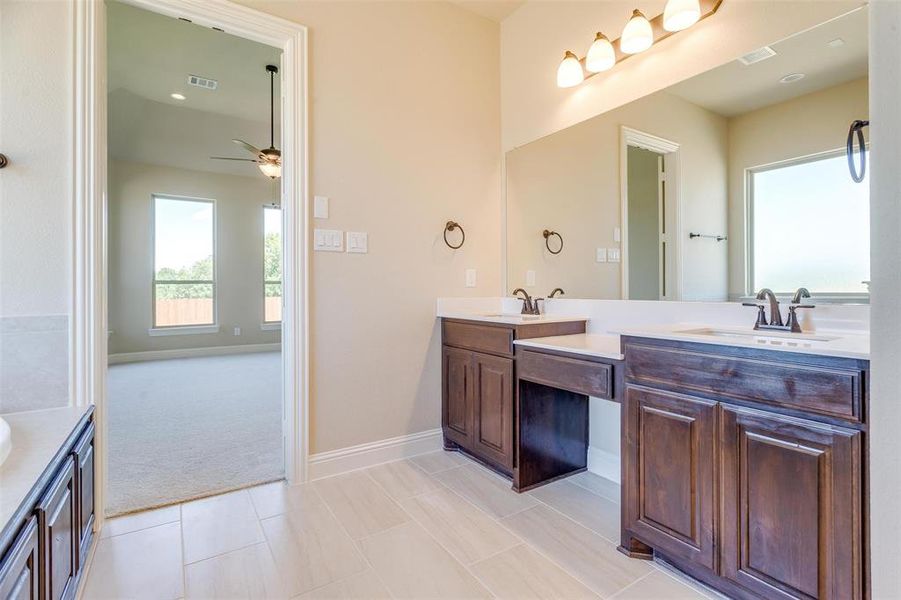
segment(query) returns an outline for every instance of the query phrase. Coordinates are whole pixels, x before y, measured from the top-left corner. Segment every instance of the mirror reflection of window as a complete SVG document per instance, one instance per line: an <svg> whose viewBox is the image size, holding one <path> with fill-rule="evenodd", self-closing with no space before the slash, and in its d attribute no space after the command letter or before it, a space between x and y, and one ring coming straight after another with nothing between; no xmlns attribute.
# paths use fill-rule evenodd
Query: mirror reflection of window
<svg viewBox="0 0 901 600"><path fill-rule="evenodd" d="M869 178L858 184L854 183L848 174L844 150L750 171L750 235L752 254L752 290L768 287L777 292L791 292L801 281L813 294L834 295L864 295L869 292L864 281L869 280Z"/></svg>
<svg viewBox="0 0 901 600"><path fill-rule="evenodd" d="M194 326L215 324L215 203L210 200L190 199L153 196L153 209L154 278L153 283L153 328Z"/></svg>
<svg viewBox="0 0 901 600"><path fill-rule="evenodd" d="M274 323L281 322L282 316L282 277L281 258L282 236L282 217L280 208L264 206L264 323Z"/></svg>

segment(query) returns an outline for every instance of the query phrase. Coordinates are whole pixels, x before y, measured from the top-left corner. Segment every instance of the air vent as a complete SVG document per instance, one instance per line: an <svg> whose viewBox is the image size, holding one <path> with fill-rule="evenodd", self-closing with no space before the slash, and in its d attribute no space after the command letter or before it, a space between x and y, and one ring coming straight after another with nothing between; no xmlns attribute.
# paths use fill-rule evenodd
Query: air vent
<svg viewBox="0 0 901 600"><path fill-rule="evenodd" d="M768 46L764 46L745 55L741 56L738 60L745 65L751 65L773 57L777 54L773 49Z"/></svg>
<svg viewBox="0 0 901 600"><path fill-rule="evenodd" d="M188 84L194 86L210 90L216 90L218 86L218 81L216 80L203 77L195 75L188 75Z"/></svg>

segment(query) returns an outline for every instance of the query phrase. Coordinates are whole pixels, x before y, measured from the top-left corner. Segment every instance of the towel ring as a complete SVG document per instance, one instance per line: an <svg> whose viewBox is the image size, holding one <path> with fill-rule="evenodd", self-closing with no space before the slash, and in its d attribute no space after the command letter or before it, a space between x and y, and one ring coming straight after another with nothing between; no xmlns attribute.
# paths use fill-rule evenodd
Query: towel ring
<svg viewBox="0 0 901 600"><path fill-rule="evenodd" d="M551 254L557 254L561 253L564 245L562 237L558 232L545 229L542 234L544 238L547 249ZM550 248L549 238L552 236L556 236L559 240L559 247L556 251Z"/></svg>
<svg viewBox="0 0 901 600"><path fill-rule="evenodd" d="M446 245L450 248L455 250L460 248L464 245L465 241L465 231L459 223L452 221L447 221L444 231L444 240ZM453 231L459 228L463 237L458 245L452 245L448 240L447 235L449 231Z"/></svg>

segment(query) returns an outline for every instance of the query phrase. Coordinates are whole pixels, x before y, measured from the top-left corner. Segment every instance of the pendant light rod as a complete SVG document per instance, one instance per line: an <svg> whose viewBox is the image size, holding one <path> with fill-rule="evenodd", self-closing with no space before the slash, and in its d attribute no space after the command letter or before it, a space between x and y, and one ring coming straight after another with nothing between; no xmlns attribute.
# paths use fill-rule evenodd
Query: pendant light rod
<svg viewBox="0 0 901 600"><path fill-rule="evenodd" d="M267 65L266 69L270 74L270 148L274 148L274 76L278 71L278 67L274 65Z"/></svg>
<svg viewBox="0 0 901 600"><path fill-rule="evenodd" d="M652 46L676 33L680 31L669 31L664 28L664 12L652 18L648 19L651 26L653 38ZM714 14L719 8L723 0L699 0L700 14L698 21L702 20ZM615 60L614 65L634 55L622 51L620 46L621 38L611 41L615 54ZM592 72L585 68L586 64L586 57L582 57L577 60L583 65L585 80L598 74L598 72Z"/></svg>

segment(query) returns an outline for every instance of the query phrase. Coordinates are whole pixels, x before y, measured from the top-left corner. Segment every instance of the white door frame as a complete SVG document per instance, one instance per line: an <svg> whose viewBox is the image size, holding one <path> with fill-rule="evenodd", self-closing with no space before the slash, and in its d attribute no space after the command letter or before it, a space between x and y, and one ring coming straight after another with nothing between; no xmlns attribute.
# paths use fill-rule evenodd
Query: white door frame
<svg viewBox="0 0 901 600"><path fill-rule="evenodd" d="M628 146L638 147L664 155L667 182L666 197L674 212L675 222L675 233L672 237L674 273L672 274L673 290L668 299L679 301L682 297L682 221L681 184L681 151L678 143L626 126L621 126L620 145L620 183L621 207L621 296L624 300L628 299L629 288L628 271Z"/></svg>
<svg viewBox="0 0 901 600"><path fill-rule="evenodd" d="M282 101L281 146L283 166L281 185L284 229L282 351L283 424L286 476L290 483L301 483L307 479L309 396L309 331L308 324L309 256L307 251L308 169L307 27L223 0L123 0L139 8L221 29L231 34L282 49L281 80ZM97 439L96 528L103 524L107 475L107 404L106 391L107 357L107 288L106 223L107 182L106 73L106 27L104 0L75 1L74 145L73 234L74 245L70 379L74 405L94 405Z"/></svg>

